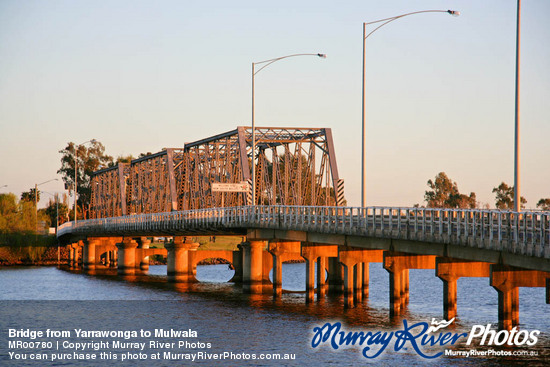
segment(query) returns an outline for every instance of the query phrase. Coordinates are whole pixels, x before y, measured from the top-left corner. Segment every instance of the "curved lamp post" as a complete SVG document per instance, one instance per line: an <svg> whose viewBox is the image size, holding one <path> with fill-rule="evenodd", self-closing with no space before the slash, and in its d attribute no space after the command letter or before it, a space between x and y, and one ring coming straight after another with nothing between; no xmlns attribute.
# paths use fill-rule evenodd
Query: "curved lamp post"
<svg viewBox="0 0 550 367"><path fill-rule="evenodd" d="M77 219L77 147L79 147L85 144L90 143L94 143L96 142L95 138L85 142L74 146L74 150L75 170L74 191L74 222L76 225Z"/></svg>
<svg viewBox="0 0 550 367"><path fill-rule="evenodd" d="M456 16L460 15L459 11L451 10L425 10L423 11L417 11L375 21L363 23L363 58L362 89L362 171L361 194L361 206L366 208L366 138L365 115L365 83L366 61L366 39L376 31L385 25L398 19L411 15L423 13L447 13ZM366 25L382 23L369 33L366 33Z"/></svg>
<svg viewBox="0 0 550 367"><path fill-rule="evenodd" d="M322 58L326 58L326 54L316 53L302 53L300 54L293 54L262 61L258 62L252 62L252 145L252 205L255 205L256 198L255 191L256 186L255 179L255 148L256 144L255 133L255 94L254 90L255 80L255 75L273 63L287 58L301 56L316 56ZM257 70L255 69L256 65L263 65Z"/></svg>
<svg viewBox="0 0 550 367"><path fill-rule="evenodd" d="M517 13L516 36L516 74L515 97L515 133L514 156L514 212L520 212L521 210L520 175L520 132L519 104L520 68L520 12L521 0L517 0Z"/></svg>

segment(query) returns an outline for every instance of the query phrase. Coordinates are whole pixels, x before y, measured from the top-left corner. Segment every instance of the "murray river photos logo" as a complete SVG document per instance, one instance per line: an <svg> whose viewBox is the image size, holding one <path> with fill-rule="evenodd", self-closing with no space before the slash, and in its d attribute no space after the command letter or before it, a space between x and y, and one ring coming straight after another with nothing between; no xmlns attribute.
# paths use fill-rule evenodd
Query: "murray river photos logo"
<svg viewBox="0 0 550 367"><path fill-rule="evenodd" d="M396 351L413 349L419 356L428 359L438 358L443 355L444 351L433 352L434 348L454 345L465 340L467 346L476 341L479 345L494 346L534 346L538 340L539 330L518 330L515 326L511 331L494 329L491 324L483 325L474 325L469 333L456 333L443 331L454 321L454 318L448 321L444 320L438 322L433 318L430 326L427 322L420 322L410 325L407 320L403 320L403 329L391 331L344 331L340 322L331 323L327 322L322 326L313 328L312 348L316 348L324 344L335 350L349 346L357 346L362 347L362 354L364 358L373 359L379 356L389 347Z"/></svg>

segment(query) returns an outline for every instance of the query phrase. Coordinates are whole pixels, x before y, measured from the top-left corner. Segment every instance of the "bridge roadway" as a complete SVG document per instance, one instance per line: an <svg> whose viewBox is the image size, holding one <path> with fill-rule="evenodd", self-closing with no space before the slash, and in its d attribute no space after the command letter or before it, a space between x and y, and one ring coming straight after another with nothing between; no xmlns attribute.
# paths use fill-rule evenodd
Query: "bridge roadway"
<svg viewBox="0 0 550 367"><path fill-rule="evenodd" d="M76 267L81 247L83 267L88 268L99 266L98 261L102 255L107 264L117 264L120 274L133 272L135 268L147 269L149 255L161 253L167 255L168 281L194 282L196 263L208 256L225 258L235 266L234 282L242 282L244 291L255 293L272 286L275 298L281 295L281 262L293 259L306 259L306 300L314 300L314 262L320 271L325 270L329 277L318 276L317 293L320 298L327 292L343 292L346 306L351 307L368 295L369 262L382 262L390 277L390 314L400 314L408 302L409 269L432 269L443 282L444 302L444 318L450 319L456 316L457 279L461 277L488 277L498 296L500 328L510 329L519 323L519 287L546 287L546 303L550 303L550 212L514 212L482 210L431 209L421 208L282 206L242 206L156 213L86 220L64 224L59 229L57 238L71 249L70 264ZM196 251L198 244L190 242L190 236L233 235L246 236L246 241L239 245L239 251L209 252ZM174 240L163 249L149 249L147 236L173 236ZM268 280L273 266L273 286Z"/></svg>

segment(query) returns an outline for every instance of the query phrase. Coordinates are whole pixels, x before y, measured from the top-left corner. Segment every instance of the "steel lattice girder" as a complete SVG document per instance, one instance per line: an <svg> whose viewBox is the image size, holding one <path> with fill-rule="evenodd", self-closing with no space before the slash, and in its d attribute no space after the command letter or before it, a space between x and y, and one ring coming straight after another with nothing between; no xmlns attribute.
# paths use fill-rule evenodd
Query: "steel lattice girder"
<svg viewBox="0 0 550 367"><path fill-rule="evenodd" d="M235 183L243 181L251 182L251 165L253 160L256 165L256 204L283 205L317 205L334 206L343 204L343 181L339 179L331 130L327 128L256 127L256 149L252 155L252 129L248 127L239 127L231 131L187 144L182 148L169 148L157 153L133 160L128 164L119 163L118 167L109 168L95 172L92 178L92 201L91 210L93 218L135 214L218 207L248 205L251 196L245 193L227 192L212 192L212 183Z"/></svg>

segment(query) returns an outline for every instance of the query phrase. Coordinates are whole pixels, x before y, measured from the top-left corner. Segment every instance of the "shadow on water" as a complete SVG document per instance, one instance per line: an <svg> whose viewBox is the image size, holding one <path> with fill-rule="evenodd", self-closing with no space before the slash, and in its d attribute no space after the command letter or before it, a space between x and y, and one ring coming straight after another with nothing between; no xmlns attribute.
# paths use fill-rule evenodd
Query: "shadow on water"
<svg viewBox="0 0 550 367"><path fill-rule="evenodd" d="M433 273L411 273L411 297L410 304L401 316L390 318L387 273L373 265L371 275L370 296L352 308L345 308L343 296L330 294L308 303L303 292L285 292L280 298L274 299L269 286L264 294L244 294L241 285L219 281L216 274L228 270L226 265L211 265L196 268L205 281L198 283L167 283L166 266L151 266L148 274L137 273L133 275L119 276L116 269L98 269L87 271L64 268L62 272L54 268L29 268L18 270L2 270L2 279L8 283L19 284L20 289L1 299L28 299L77 300L80 316L71 314L68 321L72 328L75 321L84 322L87 314L97 315L92 318L101 325L110 325L114 321L129 318L138 320L137 325L162 325L166 323L182 322L187 327L196 327L201 333L225 340L233 339L237 348L240 334L246 330L248 340L264 339L271 342L286 343L284 348L303 350L304 358L325 362L342 358L350 363L361 360L359 353L337 352L308 348L313 327L329 322L340 321L346 330L367 331L391 331L403 328L404 318L410 324L418 322L430 322L433 317L441 321L440 312L433 306L433 302L441 302L440 294L421 294L426 290L441 285L433 280ZM536 347L529 349L538 351L540 356L534 359L478 358L465 359L446 357L441 362L446 365L545 365L549 349L547 332L549 324L543 317L536 328L530 325L526 329L538 328L544 333ZM467 308L464 316L449 332L469 332L473 324L484 324L480 320L492 320L492 316L470 305L475 312L472 317ZM296 289L305 281L302 264L291 264L285 269L289 274L287 288ZM409 359L415 353L408 351L405 356L393 352L378 363L420 365L422 361ZM485 288L481 287L476 285L463 296L467 301L474 304L484 297ZM542 313L535 302L526 306L526 320L538 319ZM496 307L496 299L490 295L483 303L483 308ZM456 350L468 350L473 347L462 344L452 347ZM34 297L13 298L18 295L34 293ZM13 318L6 316L5 321L15 326ZM269 347L269 342L261 344L263 349ZM227 279L227 273L220 278ZM525 297L528 302L533 297ZM42 320L29 320L34 323ZM39 305L44 310L47 306Z"/></svg>

